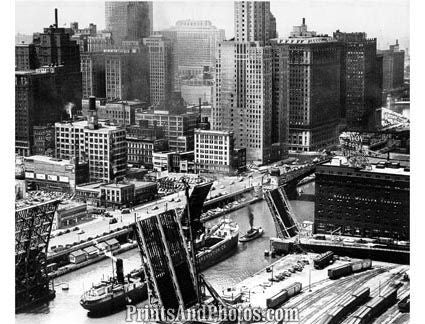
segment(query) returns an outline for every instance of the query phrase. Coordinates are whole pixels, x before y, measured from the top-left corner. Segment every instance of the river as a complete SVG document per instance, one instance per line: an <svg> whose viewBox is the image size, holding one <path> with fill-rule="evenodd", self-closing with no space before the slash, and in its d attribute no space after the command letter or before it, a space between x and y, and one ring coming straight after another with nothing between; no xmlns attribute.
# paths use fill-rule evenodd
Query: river
<svg viewBox="0 0 425 324"><path fill-rule="evenodd" d="M79 300L84 290L100 280L102 276L112 275L111 260L104 260L97 263L55 279L56 293L56 298L48 303L27 313L20 313L15 316L16 323L23 324L53 323L57 324L62 322L79 323L123 323L125 318L125 310L102 318L91 318L87 316L87 312L79 304ZM254 226L261 226L266 233L262 237L254 241L238 245L238 250L231 257L204 271L205 277L215 288L219 292L239 282L276 260L264 257L264 251L269 249L269 239L276 235L274 224L265 200L252 205L254 214ZM313 221L314 207L314 202L293 200L291 206L300 223L305 220ZM137 248L119 255L123 259L125 272L140 266L140 257ZM239 224L241 234L249 228L246 207L231 213L226 216ZM306 194L314 194L314 181L300 187ZM69 283L69 291L63 291L60 287L61 282ZM217 220L210 220L210 224L216 224Z"/></svg>

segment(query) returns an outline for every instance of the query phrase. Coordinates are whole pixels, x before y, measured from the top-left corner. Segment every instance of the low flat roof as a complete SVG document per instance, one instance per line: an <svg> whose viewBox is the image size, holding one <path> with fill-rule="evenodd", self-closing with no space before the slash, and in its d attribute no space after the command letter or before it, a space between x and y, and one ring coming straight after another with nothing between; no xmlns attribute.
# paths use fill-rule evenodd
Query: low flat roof
<svg viewBox="0 0 425 324"><path fill-rule="evenodd" d="M367 168L359 170L361 172L379 173L388 174L399 175L410 176L410 169L406 170L404 169L410 167L409 161L403 160L388 160L371 157L367 157L371 167L370 169ZM347 158L343 156L335 156L328 162L321 164L325 166L342 167L350 167L347 162ZM395 168L389 167L379 168L376 166L380 163L378 162L399 163L401 167Z"/></svg>
<svg viewBox="0 0 425 324"><path fill-rule="evenodd" d="M73 165L70 160L53 158L51 157L40 155L32 155L34 156L29 156L24 158L24 163L27 162L43 162L58 165L64 166L67 165Z"/></svg>

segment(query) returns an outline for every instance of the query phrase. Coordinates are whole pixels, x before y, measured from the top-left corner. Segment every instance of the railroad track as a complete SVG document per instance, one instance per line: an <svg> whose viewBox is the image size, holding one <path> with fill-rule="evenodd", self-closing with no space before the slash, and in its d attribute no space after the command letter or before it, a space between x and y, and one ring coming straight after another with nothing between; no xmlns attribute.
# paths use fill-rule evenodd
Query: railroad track
<svg viewBox="0 0 425 324"><path fill-rule="evenodd" d="M374 277L378 275L387 271L387 269L380 268L368 273L358 274L358 278L353 279L353 278L348 277L349 280L345 281L342 285L340 284L336 287L334 286L329 290L320 296L316 296L314 301L311 302L315 303L319 299L329 299L320 309L320 310L315 307L307 313L304 310L301 322L302 320L305 324L307 320L309 323L313 323L328 310L335 306L336 302L340 300L344 296L348 294L346 293L354 292L361 287L367 282ZM339 291L343 291L344 293L335 297L330 297L335 288ZM300 310L301 313L305 308Z"/></svg>
<svg viewBox="0 0 425 324"><path fill-rule="evenodd" d="M304 299L302 295L299 296L299 301L286 304L285 306L290 307L298 307L300 312L305 309L310 305L322 298L329 295L336 287L332 283L338 283L338 289L343 288L342 285L352 284L354 278L357 282L357 279L362 277L366 274L371 277L384 272L388 269L378 268L372 270L369 272L365 272L351 276L340 279L336 281L333 281L329 279L322 281L325 282L329 280L330 284L318 290L313 292L307 296L306 295ZM303 291L307 290L306 287Z"/></svg>
<svg viewBox="0 0 425 324"><path fill-rule="evenodd" d="M396 304L391 307L379 317L375 320L374 324L392 324L397 322L397 320L402 318L402 315L406 314L405 313L401 313L398 308L398 302L404 298L410 293L410 285L404 285L399 289L398 296L398 301Z"/></svg>

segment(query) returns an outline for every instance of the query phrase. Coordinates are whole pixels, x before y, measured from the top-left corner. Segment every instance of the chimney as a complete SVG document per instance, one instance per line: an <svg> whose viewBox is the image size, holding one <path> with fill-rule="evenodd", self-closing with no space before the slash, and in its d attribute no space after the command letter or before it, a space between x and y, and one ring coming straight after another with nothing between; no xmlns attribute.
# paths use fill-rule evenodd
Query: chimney
<svg viewBox="0 0 425 324"><path fill-rule="evenodd" d="M96 97L94 96L90 96L89 99L89 111L95 111L96 109Z"/></svg>
<svg viewBox="0 0 425 324"><path fill-rule="evenodd" d="M55 8L55 27L58 28L58 10L59 9Z"/></svg>

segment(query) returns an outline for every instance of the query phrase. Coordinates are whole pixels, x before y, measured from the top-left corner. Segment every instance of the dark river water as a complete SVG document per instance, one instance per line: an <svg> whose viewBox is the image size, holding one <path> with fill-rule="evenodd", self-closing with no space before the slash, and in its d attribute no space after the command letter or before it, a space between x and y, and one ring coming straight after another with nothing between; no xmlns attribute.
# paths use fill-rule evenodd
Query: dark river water
<svg viewBox="0 0 425 324"><path fill-rule="evenodd" d="M125 318L125 310L106 317L98 318L91 318L87 316L87 312L79 304L79 300L84 290L100 280L104 276L112 275L111 260L104 260L97 263L55 279L56 293L56 298L47 304L36 309L29 313L20 313L15 316L16 323L22 324L52 323L56 324L67 323L123 323ZM276 235L273 221L265 200L252 205L254 214L254 225L263 227L265 233L262 237L251 242L238 244L238 250L232 256L218 264L204 271L206 278L215 288L219 292L239 282L276 260L264 257L264 251L269 249L269 239ZM306 220L313 221L314 213L314 202L293 200L291 205L299 222ZM140 267L140 257L137 248L119 255L123 259L125 272ZM245 232L249 227L246 207L231 213L226 216L239 224L241 234ZM301 187L305 194L314 194L314 183L309 183ZM69 283L69 291L63 291L59 285L64 282ZM217 219L210 221L211 225L218 221Z"/></svg>

